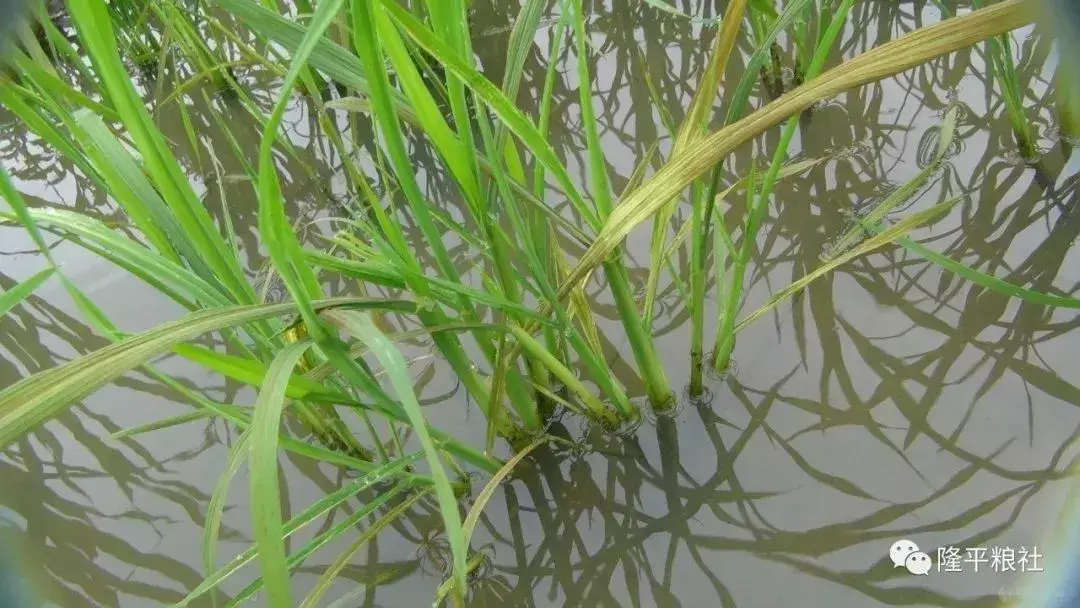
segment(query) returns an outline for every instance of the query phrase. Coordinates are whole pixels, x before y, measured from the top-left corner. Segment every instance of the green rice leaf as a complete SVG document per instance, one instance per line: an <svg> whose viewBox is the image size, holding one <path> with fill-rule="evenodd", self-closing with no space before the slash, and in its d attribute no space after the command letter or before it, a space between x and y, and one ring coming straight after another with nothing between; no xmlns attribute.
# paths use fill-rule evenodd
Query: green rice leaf
<svg viewBox="0 0 1080 608"><path fill-rule="evenodd" d="M123 147L101 118L84 109L75 111L72 118L76 128L76 135L97 160L96 164L112 195L141 232L159 253L175 260L177 252L183 254L188 261L201 262L197 250L184 233L172 213L131 155ZM201 274L205 279L210 275L208 269Z"/></svg>
<svg viewBox="0 0 1080 608"><path fill-rule="evenodd" d="M360 493L381 482L399 477L408 466L423 457L423 452L416 452L389 462L365 475L361 478L346 484L307 507L283 526L282 539L287 538L299 530L347 502ZM182 608L188 606L195 600L238 571L257 557L258 548L253 546L234 558L207 578L178 603L174 604L174 608ZM373 511L384 503L377 500L367 504L361 511ZM392 492L384 492L388 500L392 496ZM403 489L409 486L398 484ZM293 555L301 554L302 550ZM234 601L240 600L239 595Z"/></svg>
<svg viewBox="0 0 1080 608"><path fill-rule="evenodd" d="M322 287L311 268L305 262L298 238L285 216L285 206L273 153L273 144L290 99L290 95L323 33L328 29L343 5L345 0L327 0L320 3L310 21L308 29L292 57L289 69L282 82L276 103L265 125L259 151L258 193L259 205L258 223L260 235L276 270L289 293L294 299L310 335L316 342L324 340L325 331L310 302L322 296Z"/></svg>
<svg viewBox="0 0 1080 608"><path fill-rule="evenodd" d="M119 121L120 117L113 109L92 99L75 87L58 77L54 72L44 68L21 53L13 53L12 62L18 69L21 76L32 80L42 95L51 95L58 99L64 99L68 102L89 110L110 121Z"/></svg>
<svg viewBox="0 0 1080 608"><path fill-rule="evenodd" d="M372 352L386 371L397 396L405 410L423 448L435 485L435 490L454 561L454 574L460 590L464 591L466 583L464 574L466 551L462 530L462 523L455 495L428 427L425 417L414 392L411 378L404 357L375 325L368 315L340 311L328 311L323 315L368 345Z"/></svg>
<svg viewBox="0 0 1080 608"><path fill-rule="evenodd" d="M225 469L218 479L207 508L203 532L203 563L207 580L212 576L216 569L217 563L217 545L229 487L248 455L252 434L249 425L230 449Z"/></svg>
<svg viewBox="0 0 1080 608"><path fill-rule="evenodd" d="M0 293L0 317L4 316L13 308L19 304L28 297L47 280L54 274L55 270L50 267L35 274L23 281L17 284L8 291Z"/></svg>
<svg viewBox="0 0 1080 608"><path fill-rule="evenodd" d="M121 375L168 351L175 345L212 331L295 313L297 306L293 303L270 305L234 306L196 312L184 318L127 338L85 356L34 375L0 391L0 449L5 448L20 437ZM365 298L340 298L312 303L317 310L340 306L350 306L407 312L415 310L413 303L402 300L376 300Z"/></svg>
<svg viewBox="0 0 1080 608"><path fill-rule="evenodd" d="M1006 0L990 7L920 29L875 48L828 71L750 115L694 142L636 189L625 196L615 208L595 241L581 258L560 287L560 298L565 296L611 255L631 231L649 218L668 201L745 142L781 121L800 112L816 102L851 88L887 77L992 36L1023 26L1030 22L1031 16L1024 0Z"/></svg>
<svg viewBox="0 0 1080 608"><path fill-rule="evenodd" d="M290 573L314 553L331 542L338 539L352 531L365 519L373 514L407 489L409 485L403 482L377 495L359 509L325 532L318 535L311 541L289 556L286 566ZM239 592L226 608L243 605L263 587L265 581L260 577Z"/></svg>
<svg viewBox="0 0 1080 608"><path fill-rule="evenodd" d="M932 250L908 238L897 238L894 242L908 250L975 284L1010 297L1014 297L1037 304L1061 308L1076 309L1080 308L1080 299L1064 296L1053 295L1019 286L973 268ZM873 227L868 225L868 229L878 233L885 229L879 226Z"/></svg>
<svg viewBox="0 0 1080 608"><path fill-rule="evenodd" d="M732 101L726 116L725 123L731 124L741 119L753 88L760 78L760 71L765 62L771 58L771 48L778 36L792 25L813 2L813 0L794 0L790 2L785 2L784 9L772 23L772 26L762 40L756 41L757 47L746 66L732 96Z"/></svg>
<svg viewBox="0 0 1080 608"><path fill-rule="evenodd" d="M115 230L108 227L98 219L65 209L53 208L37 208L26 211L26 216L42 228L66 238L126 270L178 303L193 310L198 302L210 306L228 304L222 294L196 274ZM16 215L0 212L0 219L14 221Z"/></svg>
<svg viewBox="0 0 1080 608"><path fill-rule="evenodd" d="M664 123L675 136L672 155L680 154L687 145L703 136L711 117L720 84L737 40L747 4L746 0L737 0L727 3L721 27L716 35L708 64L684 118L677 132L672 131L673 121L665 110ZM670 224L679 200L674 198L659 210L654 217L649 252L649 268L643 309L646 326L652 328L655 303L661 269L668 265L664 257L664 244L667 237ZM700 184L691 189L692 217L698 219L687 223L709 225L701 221L704 193ZM691 269L691 283L695 288L703 284L705 270L698 265ZM690 307L695 325L700 323L702 306L695 300ZM656 106L664 107L650 79L646 77L647 86ZM695 240L703 236L704 228L700 225L693 236ZM703 296L700 289L695 289L694 295L699 301ZM682 281L679 276L672 274L673 281ZM701 252L692 250L692 256ZM628 186L626 192L633 188Z"/></svg>
<svg viewBox="0 0 1080 608"><path fill-rule="evenodd" d="M285 18L258 2L251 0L212 0L219 6L234 16L252 30L283 46L294 55L305 36L308 28ZM346 49L327 38L320 38L311 51L308 63L334 80L355 90L366 93L369 91L369 84L361 61ZM399 92L395 92L394 101L401 109L409 109L408 100Z"/></svg>
<svg viewBox="0 0 1080 608"><path fill-rule="evenodd" d="M463 525L463 536L467 546L470 541L481 514L501 483L529 453L552 438L546 435L538 438L509 459L489 481L477 496L475 501L469 512Z"/></svg>
<svg viewBox="0 0 1080 608"><path fill-rule="evenodd" d="M4 77L0 76L0 102L6 110L18 118L34 133L51 146L70 160L91 178L98 177L95 168L70 140L69 136L58 128L51 119L46 119L45 101L33 95Z"/></svg>
<svg viewBox="0 0 1080 608"><path fill-rule="evenodd" d="M172 352L224 376L251 386L261 386L268 372L268 366L259 360L218 352L204 347L187 344L178 344L172 348ZM291 399L319 401L341 404L356 404L350 396L332 390L323 384L299 374L293 374L285 390L286 396Z"/></svg>
<svg viewBox="0 0 1080 608"><path fill-rule="evenodd" d="M872 209L860 222L867 225L875 225L885 218L892 210L912 197L920 190L942 163L955 135L955 126L958 114L958 107L954 105L947 113L940 130L937 153L930 163L913 178L894 190ZM865 230L863 226L854 226L830 247L829 257L839 254L856 242Z"/></svg>
<svg viewBox="0 0 1080 608"><path fill-rule="evenodd" d="M121 118L145 164L147 173L185 233L216 278L226 286L235 302L254 302L254 293L237 259L231 254L231 249L217 231L210 214L196 195L177 159L170 150L164 137L153 121L121 60L108 6L102 2L74 2L68 6L75 27L112 106Z"/></svg>
<svg viewBox="0 0 1080 608"><path fill-rule="evenodd" d="M419 72L404 42L393 25L382 11L377 11L376 27L382 47L393 67L399 84L410 100L412 110L418 121L423 132L430 140L463 191L467 201L477 201L481 195L479 182L469 166L467 151L460 140L447 123L443 114Z"/></svg>
<svg viewBox="0 0 1080 608"><path fill-rule="evenodd" d="M268 603L273 608L292 608L293 604L286 561L279 481L278 450L278 435L285 403L285 391L293 370L303 355L313 344L309 341L287 345L275 358L269 369L256 401L250 429L249 456L250 495L253 527L262 578L266 582Z"/></svg>
<svg viewBox="0 0 1080 608"><path fill-rule="evenodd" d="M763 305L738 322L734 329L736 333L757 319L768 313L787 298L800 291L812 282L825 275L844 263L876 250L896 240L914 228L950 209L959 199L955 199L916 213L912 214L886 230L816 268L811 272L777 292Z"/></svg>
<svg viewBox="0 0 1080 608"><path fill-rule="evenodd" d="M394 522L417 502L430 492L430 487L413 493L409 498L396 505L374 523L364 529L357 539L323 572L315 586L300 606L300 608L314 608L318 602L343 569L349 564L356 553L381 531Z"/></svg>
<svg viewBox="0 0 1080 608"><path fill-rule="evenodd" d="M533 153L540 164L555 177L574 207L594 229L599 227L599 220L594 211L586 204L565 167L547 140L505 94L453 51L449 46L395 0L379 0L391 18L420 46L465 84L479 99L483 100L507 127Z"/></svg>
<svg viewBox="0 0 1080 608"><path fill-rule="evenodd" d="M214 416L213 412L205 410L198 410L186 413L153 422L124 429L111 434L111 437L115 439L122 439L177 426L200 420L205 420Z"/></svg>

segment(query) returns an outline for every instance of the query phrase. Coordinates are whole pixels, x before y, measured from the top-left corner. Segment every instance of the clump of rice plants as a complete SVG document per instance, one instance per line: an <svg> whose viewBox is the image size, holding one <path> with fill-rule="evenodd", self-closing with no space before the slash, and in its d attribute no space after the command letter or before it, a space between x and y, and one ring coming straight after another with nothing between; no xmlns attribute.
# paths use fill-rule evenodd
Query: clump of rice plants
<svg viewBox="0 0 1080 608"><path fill-rule="evenodd" d="M1041 4L1042 11L1041 18L1043 29L1054 34L1058 65L1055 75L1056 88L1055 105L1060 132L1066 153L1071 152L1071 146L1080 140L1080 79L1075 75L1080 63L1076 56L1077 40L1080 35L1075 17L1069 18L1077 9L1066 0L1047 0Z"/></svg>
<svg viewBox="0 0 1080 608"><path fill-rule="evenodd" d="M999 96L1004 106L1004 110L1011 128L1021 157L1028 160L1034 160L1037 156L1035 133L1024 113L1024 94L1027 89L1021 85L1013 54L1011 38L1006 33L986 40L984 45L985 51L986 70L985 75L988 91ZM947 14L954 12L954 8L945 4L937 2ZM987 4L982 0L974 0L973 5L979 9Z"/></svg>
<svg viewBox="0 0 1080 608"><path fill-rule="evenodd" d="M55 275L110 346L0 390L0 448L8 446L95 390L137 367L188 397L200 416L216 416L242 431L211 501L205 532L206 580L179 605L189 604L253 561L262 575L238 595L238 603L264 588L271 606L295 606L288 576L307 556L378 512L379 522L362 532L301 605L312 606L352 555L413 502L432 494L443 518L453 562L445 594L454 606L466 602L471 530L490 493L545 436L557 410L566 410L609 431L633 426L642 416L628 387L614 374L604 342L626 342L645 398L658 413L672 408L676 392L654 340L652 325L657 283L674 250L688 240L693 263L686 299L692 324L690 394L702 393L706 351L719 371L730 365L738 331L838 265L902 239L910 230L948 210L949 202L869 230L874 232L739 319L746 276L777 179L815 169L813 162L789 162L786 155L801 113L814 103L1013 30L1029 22L1022 0L1009 0L909 34L827 70L825 65L854 1L818 3L798 0L771 15L768 3L732 0L716 27L707 68L682 123L668 125L675 144L659 170L649 175L644 157L627 188L616 192L595 119L590 33L581 0L525 0L511 33L504 79L492 83L474 57L466 0L427 0L406 6L395 0L330 0L297 4L302 19L250 0L216 0L188 17L178 4L124 3L122 13L99 1L69 4L77 41L57 36L51 56L23 47L8 58L13 72L0 83L0 102L116 202L140 236L137 240L78 212L29 208L2 171L0 194L9 206L0 219L23 226L51 266L0 297L3 313ZM263 128L257 153L249 156L233 138L227 153L235 156L258 204L258 239L288 297L272 303L250 281L232 224L215 220L195 191L171 143L163 134L127 66L145 55L144 44L167 58L171 70L157 92L194 90L195 84L225 77L236 95L231 111L248 113ZM313 122L341 158L353 213L335 218L333 234L306 239L289 215L279 158L301 156L280 133L293 93L302 90L317 111ZM102 313L52 261L42 231L58 234L125 269L190 311L185 318L130 336ZM546 13L557 20L547 51L574 71L586 153L585 182L574 178L548 135L556 60L550 63L535 116L518 107L524 63ZM433 425L417 401L407 365L393 341L424 335L483 415L485 444L474 446ZM277 454L282 450L356 471L357 479L285 521L279 507ZM248 465L256 543L222 567L215 554L223 494L242 465ZM155 356L172 352L259 391L251 408L211 400L153 367ZM799 87L754 110L750 99L761 70L773 64L776 38L791 28L797 36ZM738 147L783 122L779 143L768 165L733 183L724 183L720 167ZM346 501L376 486L381 490L354 515L288 554L284 539ZM624 240L648 221L654 226L644 301L639 303ZM244 64L268 71L279 79L270 104L259 104L232 76ZM600 280L618 315L618 329L603 336L584 289ZM727 83L724 71L748 20L755 48L742 79ZM457 503L467 467L493 476L464 519ZM721 209L725 197L742 186L748 209L740 225L728 227ZM444 172L451 186L443 201L422 188L422 170ZM1017 297L1040 297L952 264L941 265ZM335 118L339 111L354 125L368 118L376 137L357 143ZM718 288L714 343L705 342L709 278ZM324 290L327 275L349 280L358 292L331 298ZM223 338L227 353L189 343L210 332ZM432 167L416 167L414 137L433 151ZM162 36L139 36L144 14L161 22ZM299 436L282 431L282 419L299 419L311 435ZM676 208L689 207L691 219L670 233ZM140 433L193 420L188 415L131 431ZM412 322L411 331L389 332L389 318ZM185 118L186 134L197 150L200 136ZM724 122L716 126L711 115L722 98ZM461 250L467 250L476 266L463 271ZM515 453L501 460L499 438ZM163 105L178 104L179 94L165 94Z"/></svg>
<svg viewBox="0 0 1080 608"><path fill-rule="evenodd" d="M1077 88L1074 77L1062 69L1057 75L1058 87L1056 102L1056 107L1058 122L1063 140L1070 142L1080 141L1080 101L1077 97Z"/></svg>

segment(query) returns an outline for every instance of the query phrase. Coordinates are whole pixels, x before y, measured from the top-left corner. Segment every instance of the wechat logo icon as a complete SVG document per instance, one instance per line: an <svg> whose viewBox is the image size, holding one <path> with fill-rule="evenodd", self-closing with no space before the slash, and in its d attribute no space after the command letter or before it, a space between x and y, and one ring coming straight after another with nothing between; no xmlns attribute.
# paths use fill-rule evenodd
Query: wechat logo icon
<svg viewBox="0 0 1080 608"><path fill-rule="evenodd" d="M889 556L895 567L905 567L911 574L920 575L928 575L932 567L932 563L929 555L919 550L918 546L913 542L905 539L897 541L890 546Z"/></svg>

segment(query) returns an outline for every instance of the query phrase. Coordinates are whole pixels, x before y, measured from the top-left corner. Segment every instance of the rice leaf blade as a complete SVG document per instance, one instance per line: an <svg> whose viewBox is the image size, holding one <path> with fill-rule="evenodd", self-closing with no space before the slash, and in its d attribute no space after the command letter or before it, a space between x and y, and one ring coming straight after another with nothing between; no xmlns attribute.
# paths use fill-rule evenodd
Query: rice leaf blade
<svg viewBox="0 0 1080 608"><path fill-rule="evenodd" d="M270 305L233 306L196 312L184 318L132 336L75 360L36 374L0 391L0 449L6 447L25 433L55 416L81 399L126 372L167 351L177 344L213 331L295 313L296 305L292 303ZM411 302L362 298L341 298L314 302L315 309L343 306L375 307L406 312L416 310Z"/></svg>
<svg viewBox="0 0 1080 608"><path fill-rule="evenodd" d="M26 299L54 274L55 269L50 267L36 273L30 277L4 292L0 292L0 317L4 316L11 310Z"/></svg>
<svg viewBox="0 0 1080 608"><path fill-rule="evenodd" d="M696 141L623 199L615 208L595 241L579 260L560 288L560 298L564 296L594 269L605 261L633 229L648 219L672 197L746 141L788 117L796 114L818 101L843 91L901 72L958 49L967 47L988 37L1013 30L1029 23L1031 18L1025 0L1006 0L993 6L922 28L875 48L828 71L752 114Z"/></svg>
<svg viewBox="0 0 1080 608"><path fill-rule="evenodd" d="M764 304L738 322L734 329L736 333L754 321L772 310L783 301L839 266L851 260L880 248L896 240L914 228L950 209L959 199L955 199L908 216L882 232L823 264L799 279L783 288L775 294Z"/></svg>
<svg viewBox="0 0 1080 608"><path fill-rule="evenodd" d="M386 371L396 394L407 414L422 446L434 481L436 494L454 561L454 575L460 590L464 592L466 585L464 573L466 548L462 534L462 523L455 495L430 432L423 412L416 397L404 357L375 325L368 315L351 313L347 311L329 311L324 314L349 333L366 343Z"/></svg>
<svg viewBox="0 0 1080 608"><path fill-rule="evenodd" d="M308 341L287 345L275 358L270 367L255 404L250 431L248 462L250 481L251 514L253 530L262 578L266 582L268 603L273 608L292 608L292 597L286 560L280 498L278 456L278 435L285 403L285 390L293 370L303 355L313 345Z"/></svg>

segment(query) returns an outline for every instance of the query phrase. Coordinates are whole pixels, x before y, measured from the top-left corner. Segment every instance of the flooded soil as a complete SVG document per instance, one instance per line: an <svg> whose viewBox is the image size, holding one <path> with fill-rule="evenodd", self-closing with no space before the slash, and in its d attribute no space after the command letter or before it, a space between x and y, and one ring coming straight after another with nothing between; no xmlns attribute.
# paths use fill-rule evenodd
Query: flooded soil
<svg viewBox="0 0 1080 608"><path fill-rule="evenodd" d="M732 374L709 378L707 399L682 399L677 411L618 437L600 433L567 415L553 428L579 445L543 448L493 497L473 540L491 559L476 575L473 606L725 606L987 606L1037 572L997 572L987 563L961 562L963 571L914 576L888 558L893 541L909 539L937 561L939 547L1037 549L1058 504L1080 424L1080 391L1066 363L1080 350L1076 313L1014 300L972 285L897 246L845 265L739 335ZM796 159L825 159L813 171L778 183L748 284L745 312L818 265L821 252L851 225L850 214L867 208L926 166L949 100L962 104L955 151L901 214L963 196L947 217L913 234L923 244L1000 278L1045 292L1075 295L1080 274L1074 242L1080 231L1076 192L1080 163L1057 142L1045 44L1023 29L1011 35L1028 113L1043 153L1036 164L1019 161L1000 95L988 91L982 45L822 103L804 118L789 153ZM141 373L131 373L0 454L0 515L55 606L134 607L176 603L203 580L202 528L208 502L237 433L220 421L200 421L118 440L115 432L192 410L184 398ZM647 84L650 80L663 110L681 118L707 60L709 40L701 25L634 0L589 2L596 114L616 189L621 189L653 141L672 146ZM358 554L325 598L339 608L430 606L449 554L434 501L422 502ZM225 116L246 150L257 150L260 128L227 102L193 89L180 97L201 144L193 150L175 102L156 112L208 206L234 223L255 282L265 261L257 240L255 197L213 116ZM0 386L108 344L82 318L55 280L0 322ZM0 155L30 202L81 210L123 228L123 215L78 170L7 114L0 114ZM297 156L279 155L291 216L314 235L348 202L339 159L319 134L310 105L298 96L285 122ZM58 262L125 331L139 331L184 314L175 303L78 246L50 236ZM485 427L446 366L421 341L407 346L424 404L442 429L482 446ZM830 65L942 17L934 2L858 1ZM551 141L583 184L585 156L573 56L562 58L553 106ZM689 376L688 316L679 287L664 274L654 328L671 380L681 386ZM488 79L500 82L517 0L475 0L474 44ZM288 454L281 459L288 517L341 484L344 472ZM218 401L250 404L255 392L171 356L157 366ZM45 267L22 230L0 227L0 290ZM251 545L246 476L241 470L229 494L218 564ZM606 287L593 280L594 307L620 340L606 342L608 359L634 396L644 395ZM543 27L526 65L519 104L533 112L548 62L549 24ZM752 159L770 158L779 133L774 130L739 150L726 165L725 183L747 174ZM298 567L294 589L305 593L348 542L339 540ZM627 241L636 265L630 277L644 290L650 229L641 227ZM258 571L252 565L195 606L225 605ZM272 105L275 81L269 73L237 70L260 104ZM707 19L722 13L723 3L678 0L679 9ZM289 540L293 549L349 514L337 512ZM446 174L426 173L428 192L451 191ZM751 49L744 37L730 68L737 77ZM371 141L370 123L356 119L350 138ZM429 148L414 148L416 165L435 168ZM465 245L451 248L466 269L476 262ZM741 201L732 200L729 218L741 218ZM673 260L682 272L690 261L683 251ZM342 281L328 287L344 293L356 287Z"/></svg>

